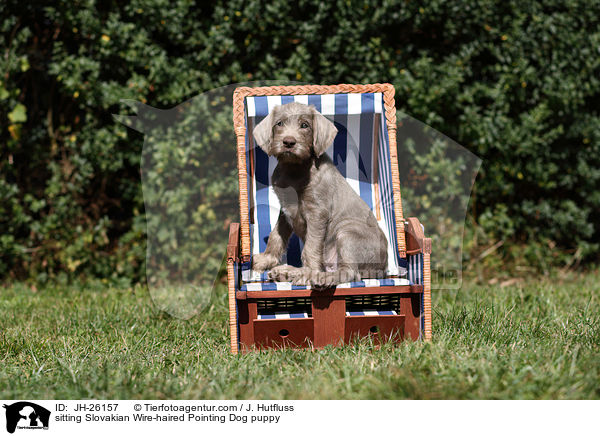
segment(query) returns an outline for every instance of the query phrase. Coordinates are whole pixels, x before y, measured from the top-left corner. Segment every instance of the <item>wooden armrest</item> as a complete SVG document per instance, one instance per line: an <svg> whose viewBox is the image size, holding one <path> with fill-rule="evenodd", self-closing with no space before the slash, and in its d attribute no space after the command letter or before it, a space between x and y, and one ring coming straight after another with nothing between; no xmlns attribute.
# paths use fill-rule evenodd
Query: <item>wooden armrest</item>
<svg viewBox="0 0 600 436"><path fill-rule="evenodd" d="M230 225L228 246L227 247L227 256L228 260L232 260L236 262L239 261L240 239L240 223L231 223Z"/></svg>
<svg viewBox="0 0 600 436"><path fill-rule="evenodd" d="M405 226L406 239L407 255L411 255L419 253L426 253L431 254L431 239L425 237L420 221L415 216L407 219Z"/></svg>

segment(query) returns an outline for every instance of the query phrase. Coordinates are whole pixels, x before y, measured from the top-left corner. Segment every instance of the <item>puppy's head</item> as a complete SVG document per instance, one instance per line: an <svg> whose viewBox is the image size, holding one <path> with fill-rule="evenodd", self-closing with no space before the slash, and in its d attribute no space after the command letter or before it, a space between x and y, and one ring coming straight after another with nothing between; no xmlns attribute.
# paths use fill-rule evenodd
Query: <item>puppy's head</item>
<svg viewBox="0 0 600 436"><path fill-rule="evenodd" d="M279 161L289 163L300 163L310 159L312 155L319 156L331 145L337 133L336 127L313 107L296 102L292 102L285 105L275 107L268 116L255 127L253 133L256 143L269 155L276 157Z"/></svg>

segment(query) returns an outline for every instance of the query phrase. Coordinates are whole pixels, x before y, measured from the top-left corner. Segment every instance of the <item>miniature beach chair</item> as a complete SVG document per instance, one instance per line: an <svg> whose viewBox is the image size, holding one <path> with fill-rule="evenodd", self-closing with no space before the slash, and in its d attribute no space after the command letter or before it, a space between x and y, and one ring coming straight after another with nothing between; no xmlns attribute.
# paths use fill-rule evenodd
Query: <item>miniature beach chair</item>
<svg viewBox="0 0 600 436"><path fill-rule="evenodd" d="M233 97L234 125L237 143L240 201L240 223L231 224L227 254L227 262L231 342L231 352L236 353L254 348L317 347L347 343L357 337L371 335L377 343L385 340L418 339L430 340L431 334L430 262L431 240L424 237L422 226L416 218L403 219L396 145L396 117L393 86L389 84L364 85L241 87L236 89ZM279 203L270 184L271 174L277 162L254 144L252 130L275 106L293 101L312 105L337 126L338 134L327 152L336 166L354 189L371 208L388 241L388 266L385 278L346 283L327 290L311 290L309 286L294 286L290 283L269 281L265 274L257 274L251 271L252 256L265 250L268 237L279 213ZM302 242L292 234L284 262L300 267Z"/></svg>

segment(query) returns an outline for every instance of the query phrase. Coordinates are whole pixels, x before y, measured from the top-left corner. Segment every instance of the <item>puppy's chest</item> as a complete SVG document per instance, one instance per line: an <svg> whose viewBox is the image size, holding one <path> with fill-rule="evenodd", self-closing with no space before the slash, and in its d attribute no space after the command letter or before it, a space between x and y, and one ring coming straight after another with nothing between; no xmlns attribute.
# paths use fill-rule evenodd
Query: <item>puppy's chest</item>
<svg viewBox="0 0 600 436"><path fill-rule="evenodd" d="M281 188L283 187L274 186L274 190L277 196L281 206L282 210L290 222L295 220L298 215L301 215L301 208L302 194L298 194L296 190L290 187Z"/></svg>
<svg viewBox="0 0 600 436"><path fill-rule="evenodd" d="M302 238L303 238L306 231L306 221L304 208L303 206L304 200L302 191L299 193L294 189L290 187L283 188L275 186L274 190L280 202L282 212L283 212L288 222L292 227L295 233Z"/></svg>

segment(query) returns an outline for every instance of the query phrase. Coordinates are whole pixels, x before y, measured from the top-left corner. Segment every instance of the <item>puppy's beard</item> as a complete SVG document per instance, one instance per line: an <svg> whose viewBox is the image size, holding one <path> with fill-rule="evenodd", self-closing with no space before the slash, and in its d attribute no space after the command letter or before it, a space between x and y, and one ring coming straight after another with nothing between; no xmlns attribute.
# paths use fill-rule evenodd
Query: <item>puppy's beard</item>
<svg viewBox="0 0 600 436"><path fill-rule="evenodd" d="M277 157L278 161L286 163L300 163L306 160L297 155L292 152L287 151L280 153Z"/></svg>
<svg viewBox="0 0 600 436"><path fill-rule="evenodd" d="M298 148L288 149L281 147L274 156L281 162L286 163L293 163L298 164L307 161L311 156L310 152L302 148Z"/></svg>

